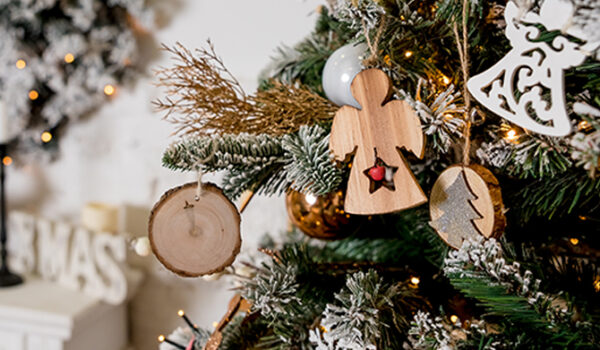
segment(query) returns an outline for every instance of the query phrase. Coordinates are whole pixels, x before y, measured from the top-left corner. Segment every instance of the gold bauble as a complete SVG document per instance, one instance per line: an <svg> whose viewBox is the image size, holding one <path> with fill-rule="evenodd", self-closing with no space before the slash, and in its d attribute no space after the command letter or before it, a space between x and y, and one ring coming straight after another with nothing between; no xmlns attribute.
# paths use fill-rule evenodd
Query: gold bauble
<svg viewBox="0 0 600 350"><path fill-rule="evenodd" d="M331 192L322 196L316 196L309 194L303 194L297 191L291 190L286 194L286 205L288 214L291 221L303 232L310 237L327 240L332 240L344 238L354 232L357 222L357 217L349 214L344 211L344 201L345 193L340 190Z"/></svg>

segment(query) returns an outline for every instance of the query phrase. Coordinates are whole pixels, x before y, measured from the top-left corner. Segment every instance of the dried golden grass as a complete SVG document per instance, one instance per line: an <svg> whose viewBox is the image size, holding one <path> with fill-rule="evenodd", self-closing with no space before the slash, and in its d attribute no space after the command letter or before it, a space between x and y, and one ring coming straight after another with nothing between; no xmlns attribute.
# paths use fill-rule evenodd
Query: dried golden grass
<svg viewBox="0 0 600 350"><path fill-rule="evenodd" d="M215 53L214 48L209 40L208 45L209 49L198 49L193 53L178 43L172 48L166 46L162 47L174 56L176 63L173 67L160 69L156 73L158 80L157 85L166 89L166 98L153 101L158 110L165 112L165 119L177 125L176 133L181 134L209 135L214 133L221 134L238 134L243 132L255 134L261 133L280 135L297 131L301 126L330 121L338 108L324 98L303 87L283 84L277 81L271 81L268 89L260 91L253 95L246 94L237 80L227 69L220 58Z"/></svg>

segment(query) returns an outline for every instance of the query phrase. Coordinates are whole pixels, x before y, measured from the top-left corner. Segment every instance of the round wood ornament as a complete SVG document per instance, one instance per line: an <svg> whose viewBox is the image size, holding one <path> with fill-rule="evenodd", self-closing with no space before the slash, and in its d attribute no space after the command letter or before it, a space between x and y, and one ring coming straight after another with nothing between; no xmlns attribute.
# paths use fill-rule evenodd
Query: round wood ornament
<svg viewBox="0 0 600 350"><path fill-rule="evenodd" d="M167 268L177 274L186 277L194 277L211 274L222 270L232 264L241 247L240 222L240 215L236 208L216 185L203 182L201 195L197 197L197 183L193 182L172 189L166 192L157 203L152 210L149 222L149 237L152 250L160 262Z"/></svg>
<svg viewBox="0 0 600 350"><path fill-rule="evenodd" d="M487 238L497 238L501 236L506 226L506 221L499 182L490 171L482 166L474 164L467 166L457 165L449 167L439 177L433 187L430 199L430 210L431 220L430 224L447 244L455 249L459 249L465 239L476 238L481 235Z"/></svg>

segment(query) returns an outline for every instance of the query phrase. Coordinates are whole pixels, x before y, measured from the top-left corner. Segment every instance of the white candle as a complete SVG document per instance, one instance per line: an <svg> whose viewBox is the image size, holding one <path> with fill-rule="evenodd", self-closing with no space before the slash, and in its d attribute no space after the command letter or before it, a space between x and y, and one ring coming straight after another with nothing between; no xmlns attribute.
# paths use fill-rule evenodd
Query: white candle
<svg viewBox="0 0 600 350"><path fill-rule="evenodd" d="M10 126L8 114L7 110L6 105L1 99L0 102L0 144L7 144L11 138L9 130L9 126Z"/></svg>
<svg viewBox="0 0 600 350"><path fill-rule="evenodd" d="M119 212L117 207L108 204L95 202L89 202L83 208L81 214L82 225L89 230L101 233L117 233L118 229L118 218Z"/></svg>

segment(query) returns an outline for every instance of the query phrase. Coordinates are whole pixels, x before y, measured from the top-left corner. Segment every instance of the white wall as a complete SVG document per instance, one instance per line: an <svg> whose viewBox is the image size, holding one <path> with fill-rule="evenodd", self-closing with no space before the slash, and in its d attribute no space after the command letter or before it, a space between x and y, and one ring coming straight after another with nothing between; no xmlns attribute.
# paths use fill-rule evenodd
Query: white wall
<svg viewBox="0 0 600 350"><path fill-rule="evenodd" d="M101 201L116 204L127 204L148 208L169 188L193 179L191 175L172 172L161 167L161 156L164 149L173 139L170 135L174 128L153 112L150 102L162 94L152 84L152 76L139 80L133 89L119 89L117 96L94 115L70 126L60 142L61 157L51 164L32 164L20 170L10 167L8 185L12 208L38 212L46 217L78 219L81 207L88 201ZM155 33L157 42L171 45L178 41L189 48L201 47L210 37L223 60L247 91L255 91L258 72L269 63L269 58L280 43L295 44L311 31L315 20L314 10L323 1L311 0L223 0L215 1L203 0L171 1L164 0L160 3L176 13L167 25ZM182 307L198 324L208 327L221 318L231 294L225 281L207 282L199 279L183 280L169 273L156 263L151 263L151 274L131 306L133 339L137 349L156 349L156 335L170 331L181 323L175 314ZM243 250L249 250L255 246L256 239L266 232L276 232L288 225L282 198L257 198L251 202L242 219ZM160 58L152 62L150 69L170 64L169 57L163 53ZM145 227L145 217L136 222L137 227Z"/></svg>

